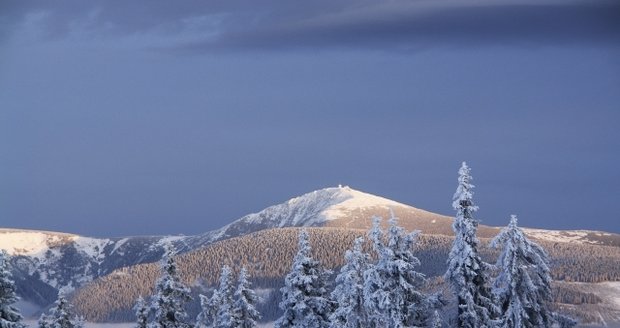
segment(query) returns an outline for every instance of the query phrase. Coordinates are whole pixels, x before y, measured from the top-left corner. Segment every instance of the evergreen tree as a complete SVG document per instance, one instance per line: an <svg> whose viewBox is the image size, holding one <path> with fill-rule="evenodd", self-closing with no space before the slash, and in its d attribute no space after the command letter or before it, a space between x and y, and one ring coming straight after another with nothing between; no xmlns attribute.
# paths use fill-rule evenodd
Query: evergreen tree
<svg viewBox="0 0 620 328"><path fill-rule="evenodd" d="M148 326L148 320L149 310L147 305L141 295L137 300L135 305L134 307L136 318L136 328L147 328Z"/></svg>
<svg viewBox="0 0 620 328"><path fill-rule="evenodd" d="M231 328L235 326L234 305L234 299L233 299L235 290L232 275L232 270L227 266L223 266L221 270L219 286L217 293L217 303L213 302L212 306L216 306L216 314L214 322L214 327L219 328Z"/></svg>
<svg viewBox="0 0 620 328"><path fill-rule="evenodd" d="M20 328L25 326L21 323L22 317L19 311L13 304L17 302L18 298L15 292L15 285L11 277L8 260L8 255L3 249L0 252L0 328Z"/></svg>
<svg viewBox="0 0 620 328"><path fill-rule="evenodd" d="M442 326L442 321L440 316L437 310L435 310L432 317L432 321L430 327L433 328L441 328Z"/></svg>
<svg viewBox="0 0 620 328"><path fill-rule="evenodd" d="M67 300L63 292L61 292L58 297L53 306L50 310L48 315L43 314L39 320L39 328L83 328L83 320L75 315L72 311L72 306Z"/></svg>
<svg viewBox="0 0 620 328"><path fill-rule="evenodd" d="M260 319L260 314L255 308L258 298L255 293L251 288L251 284L245 267L240 271L237 289L235 292L235 306L234 304L235 323L234 327L239 328L255 328L257 325L257 320Z"/></svg>
<svg viewBox="0 0 620 328"><path fill-rule="evenodd" d="M214 320L217 308L212 305L212 301L217 295L217 290L215 290L212 298L211 299L204 295L203 294L199 294L201 308L201 312L198 315L196 319L196 327L201 328L212 327Z"/></svg>
<svg viewBox="0 0 620 328"><path fill-rule="evenodd" d="M51 328L50 323L49 325L50 319L50 317L49 316L45 314L41 314L37 323L37 327L40 328Z"/></svg>
<svg viewBox="0 0 620 328"><path fill-rule="evenodd" d="M174 248L171 244L168 244L161 262L161 275L156 283L155 290L155 294L153 297L152 307L155 313L154 317L153 328L185 328L193 326L185 321L187 314L185 308L185 303L191 301L190 290L180 280L179 275L174 257L175 253Z"/></svg>
<svg viewBox="0 0 620 328"><path fill-rule="evenodd" d="M554 319L557 324L558 328L571 328L577 325L578 322L574 319L570 317L558 313L554 313Z"/></svg>
<svg viewBox="0 0 620 328"><path fill-rule="evenodd" d="M498 308L494 303L492 294L488 285L489 279L487 273L490 266L481 259L478 253L478 240L476 236L478 221L472 216L478 208L473 201L473 187L471 180L470 169L464 161L459 171L458 186L454 197L453 206L457 213L452 227L455 233L455 239L447 260L448 268L444 278L451 286L457 297L458 309L457 326L464 328L481 328L494 327L497 323Z"/></svg>
<svg viewBox="0 0 620 328"><path fill-rule="evenodd" d="M363 284L364 302L364 306L366 317L370 327L385 327L387 324L387 320L385 316L383 316L383 307L382 303L385 302L385 295L383 291L384 281L378 266L375 264L370 264L364 272L363 275L364 286ZM385 251L384 234L380 227L381 219L376 216L373 220L373 224L369 233L370 238L373 243L373 250L377 253L379 258L381 258L381 253Z"/></svg>
<svg viewBox="0 0 620 328"><path fill-rule="evenodd" d="M284 312L282 316L275 322L275 328L325 328L329 327L329 317L335 305L328 299L327 284L327 277L330 272L322 269L319 262L311 257L311 248L309 244L307 231L302 230L299 236L299 248L292 265L292 269L285 279L285 286L281 288L282 296L282 301L279 306Z"/></svg>
<svg viewBox="0 0 620 328"><path fill-rule="evenodd" d="M537 244L529 240L517 225L517 217L512 215L508 226L501 231L491 242L491 247L503 249L496 264L501 270L496 282L502 315L501 328L540 327L551 327L554 323L554 317L549 305L552 300L550 271L548 266L549 260L545 251Z"/></svg>
<svg viewBox="0 0 620 328"><path fill-rule="evenodd" d="M345 252L345 264L336 278L337 285L331 295L338 306L332 314L330 320L333 328L339 327L346 328L360 328L369 326L364 305L364 281L363 276L368 267L369 255L363 252L362 247L364 239L361 237L355 238L353 249Z"/></svg>
<svg viewBox="0 0 620 328"><path fill-rule="evenodd" d="M367 270L365 276L371 283L367 285L365 291L373 324L377 326L384 326L397 328L406 327L417 327L424 326L432 315L431 310L436 305L434 301L418 290L424 281L424 275L415 270L421 263L413 254L413 247L419 232L406 234L403 228L397 225L397 219L392 215L387 235L387 242L386 246L378 237L382 236L377 219L372 231L378 256L378 261L375 266Z"/></svg>

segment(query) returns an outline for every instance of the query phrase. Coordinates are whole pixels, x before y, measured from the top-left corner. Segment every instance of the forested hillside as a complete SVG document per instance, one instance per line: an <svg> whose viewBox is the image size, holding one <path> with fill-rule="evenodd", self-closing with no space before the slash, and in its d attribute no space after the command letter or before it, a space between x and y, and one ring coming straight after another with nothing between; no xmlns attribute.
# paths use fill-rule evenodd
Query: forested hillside
<svg viewBox="0 0 620 328"><path fill-rule="evenodd" d="M296 250L298 228L266 230L218 242L195 251L178 256L179 269L183 281L197 292L208 293L208 288L218 280L220 267L227 265L237 270L244 266L248 269L256 287L260 289L269 289L281 286L282 278L289 270ZM159 273L158 263L152 263L121 269L109 275L96 280L76 292L73 301L78 311L90 321L133 320L131 308L137 297L151 295L155 281ZM620 281L620 247L565 243L540 242L552 258L552 276L558 280L583 282ZM344 252L351 247L356 237L366 235L367 230L336 228L308 228L313 255L329 268L336 268L342 265ZM441 235L421 235L416 245L416 255L422 263L419 270L430 277L442 275L446 270L445 262L453 237ZM588 304L596 302L596 295L590 295L582 291L570 289L570 284L556 292L556 297L563 302ZM482 238L482 254L488 262L494 262L497 255L486 247L488 240ZM277 297L268 293L263 295L267 302L276 302ZM369 250L371 245L367 243L364 247Z"/></svg>

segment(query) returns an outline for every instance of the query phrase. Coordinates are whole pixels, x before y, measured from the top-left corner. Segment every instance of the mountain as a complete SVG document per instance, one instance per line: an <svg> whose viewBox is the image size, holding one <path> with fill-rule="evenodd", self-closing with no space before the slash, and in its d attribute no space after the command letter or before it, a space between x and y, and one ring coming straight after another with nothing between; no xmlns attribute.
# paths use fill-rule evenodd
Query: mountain
<svg viewBox="0 0 620 328"><path fill-rule="evenodd" d="M219 229L204 235L214 240L219 240L271 228L296 227L342 227L356 229L367 229L372 223L372 216L389 217L391 210L403 219L410 227L428 231L434 233L450 234L452 218L419 209L378 196L358 191L346 186L342 187L321 189L291 199L283 203L269 207L257 213L247 215Z"/></svg>
<svg viewBox="0 0 620 328"><path fill-rule="evenodd" d="M346 186L339 187L317 190L291 199L283 203L269 207L257 213L247 215L219 229L198 236L188 237L191 245L205 245L215 241L230 238L265 229L289 227L330 227L356 229L370 229L373 217L389 218L393 212L400 220L400 225L410 231L419 230L425 234L430 234L452 236L452 217L433 213L375 195L356 190ZM615 246L620 247L620 235L606 232L583 230L560 230L526 229L526 233L532 238L539 240L569 242L573 243ZM480 224L477 235L483 238L491 238L499 232L500 228Z"/></svg>
<svg viewBox="0 0 620 328"><path fill-rule="evenodd" d="M18 285L18 292L23 299L44 307L55 300L58 290L62 288L73 290L99 277L107 275L117 269L143 263L156 262L163 253L163 244L172 243L182 253L194 250L217 241L271 228L321 226L357 228L366 228L370 225L372 216L388 216L391 210L405 218L411 227L428 229L440 233L450 233L450 218L422 210L377 196L365 193L346 187L337 187L314 191L267 208L257 213L247 215L219 229L194 236L141 236L118 238L93 238L57 232L10 229L0 229L0 249L4 249L12 256L11 260L14 270L14 277Z"/></svg>
<svg viewBox="0 0 620 328"><path fill-rule="evenodd" d="M160 258L165 244L171 241L181 253L199 253L210 245L216 246L239 237L250 236L259 231L292 227L314 227L337 231L352 231L361 234L370 227L373 216L389 217L393 213L400 218L400 224L409 230L421 230L423 234L448 237L452 235L452 218L422 210L414 207L346 187L337 187L314 191L267 208L257 213L247 215L219 229L194 236L145 236L118 238L92 238L70 234L28 230L0 229L0 249L4 249L12 255L11 259L20 296L27 301L45 306L54 300L60 288L78 289L94 280L98 281L117 277L137 265L154 262ZM571 245L592 245L620 247L620 235L591 231L557 231L530 229L527 234L538 240ZM481 225L478 230L480 238L489 238L498 233L498 228ZM269 279L277 279L284 269L280 268ZM200 279L209 280L210 274ZM334 244L337 236L328 242ZM220 252L233 252L228 248ZM328 247L324 252L331 252Z"/></svg>

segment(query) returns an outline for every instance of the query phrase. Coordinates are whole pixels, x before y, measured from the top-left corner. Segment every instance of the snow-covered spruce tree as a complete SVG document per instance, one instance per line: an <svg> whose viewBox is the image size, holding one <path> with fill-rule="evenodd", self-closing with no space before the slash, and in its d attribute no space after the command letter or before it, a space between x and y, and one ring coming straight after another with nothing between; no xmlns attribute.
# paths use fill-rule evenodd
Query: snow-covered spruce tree
<svg viewBox="0 0 620 328"><path fill-rule="evenodd" d="M393 216L389 221L390 225L387 234L387 244L383 244L378 220L375 220L371 233L375 249L378 254L378 260L376 264L368 269L365 273L366 283L365 288L366 308L369 314L373 326L378 327L384 326L393 328L410 327L422 327L431 321L432 311L437 302L427 296L419 290L424 280L424 275L416 271L416 267L420 265L420 261L413 254L413 247L417 238L418 232L406 233L403 228L397 225L397 218Z"/></svg>
<svg viewBox="0 0 620 328"><path fill-rule="evenodd" d="M363 252L362 247L364 240L361 236L355 239L352 250L347 250L345 254L345 264L341 269L335 280L337 284L331 296L338 306L329 318L333 328L359 328L368 327L368 321L364 304L364 281L363 276L368 267L369 259L369 255Z"/></svg>
<svg viewBox="0 0 620 328"><path fill-rule="evenodd" d="M549 260L545 251L537 244L529 240L517 225L517 217L512 215L508 226L501 231L491 242L491 247L502 250L497 262L500 271L495 284L499 303L501 307L501 328L510 328L551 327L554 323L554 316L548 304L552 301L550 270L548 266Z"/></svg>
<svg viewBox="0 0 620 328"><path fill-rule="evenodd" d="M234 314L235 320L234 328L255 328L257 325L257 320L260 319L260 314L255 308L258 298L253 290L252 290L247 271L244 266L239 273L237 290L235 292Z"/></svg>
<svg viewBox="0 0 620 328"><path fill-rule="evenodd" d="M231 328L235 326L234 301L234 294L235 290L231 268L225 265L221 270L219 286L217 292L217 303L215 302L210 305L215 307L216 313L214 320L214 327L219 328Z"/></svg>
<svg viewBox="0 0 620 328"><path fill-rule="evenodd" d="M455 239L447 260L448 268L444 276L445 280L450 284L457 297L458 313L456 320L456 326L464 328L482 328L493 327L497 325L498 307L494 304L493 295L488 285L489 281L488 273L490 266L482 260L478 253L478 240L476 236L478 222L472 215L478 208L473 201L473 186L471 182L470 168L463 162L459 171L458 186L454 196L453 207L457 211L453 226L455 234Z"/></svg>
<svg viewBox="0 0 620 328"><path fill-rule="evenodd" d="M174 257L175 253L174 247L170 244L166 245L164 256L161 262L161 275L156 283L155 290L155 294L152 301L152 308L154 312L154 320L152 324L153 328L182 328L191 327L192 325L186 322L187 314L185 308L185 304L191 300L190 289L181 282Z"/></svg>
<svg viewBox="0 0 620 328"><path fill-rule="evenodd" d="M42 314L39 318L37 325L38 328L51 328L50 325L50 319L48 315L44 314Z"/></svg>
<svg viewBox="0 0 620 328"><path fill-rule="evenodd" d="M309 237L307 231L302 230L299 235L299 248L292 265L292 269L285 279L285 286L281 288L282 296L282 300L279 305L284 312L282 316L275 322L275 328L325 328L329 327L329 317L335 306L328 296L327 285L327 278L330 272L321 268L319 262L311 257L311 248L309 242Z"/></svg>
<svg viewBox="0 0 620 328"><path fill-rule="evenodd" d="M12 279L8 264L9 259L7 254L3 249L0 252L0 328L20 328L25 326L21 323L22 317L18 309L14 307L14 303L17 302L18 298L15 292L15 285Z"/></svg>
<svg viewBox="0 0 620 328"><path fill-rule="evenodd" d="M442 321L440 316L437 310L435 310L433 314L431 323L430 327L433 328L441 328L442 326Z"/></svg>
<svg viewBox="0 0 620 328"><path fill-rule="evenodd" d="M135 327L138 328L146 328L148 327L148 323L149 309L147 305L142 296L139 296L134 307L136 318L136 323Z"/></svg>
<svg viewBox="0 0 620 328"><path fill-rule="evenodd" d="M53 306L50 310L48 315L43 314L39 320L39 328L83 328L83 320L75 315L72 311L72 306L67 300L63 292L61 292L58 297Z"/></svg>
<svg viewBox="0 0 620 328"><path fill-rule="evenodd" d="M363 274L363 280L364 306L366 319L370 327L385 327L387 324L387 320L384 316L382 310L382 303L385 302L385 295L383 292L384 280L377 264L369 264ZM379 258L381 258L381 253L385 251L384 234L380 226L381 219L374 216L372 227L368 234L373 243L373 247Z"/></svg>
<svg viewBox="0 0 620 328"><path fill-rule="evenodd" d="M571 328L577 325L578 322L574 319L570 317L556 312L555 314L554 312L554 319L558 327L559 328Z"/></svg>
<svg viewBox="0 0 620 328"><path fill-rule="evenodd" d="M199 294L201 308L201 312L198 315L196 319L196 328L203 328L212 327L215 316L217 309L216 307L212 306L212 301L217 298L217 290L215 290L212 299L202 294Z"/></svg>

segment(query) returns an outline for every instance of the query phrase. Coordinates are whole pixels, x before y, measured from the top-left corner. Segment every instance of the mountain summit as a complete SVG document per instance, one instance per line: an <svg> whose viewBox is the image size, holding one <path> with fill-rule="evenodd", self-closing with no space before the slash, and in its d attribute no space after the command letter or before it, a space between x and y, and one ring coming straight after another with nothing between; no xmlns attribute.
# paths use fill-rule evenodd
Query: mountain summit
<svg viewBox="0 0 620 328"><path fill-rule="evenodd" d="M451 218L422 210L378 196L356 190L345 186L317 190L291 199L283 203L269 207L257 213L247 215L219 229L201 236L204 239L219 240L265 229L289 227L317 227L324 226L363 229L370 227L372 217L377 216L387 218L392 211L403 220L405 227L419 229L425 231L424 227L428 227L433 225L442 226L442 233L447 233L445 225L440 223L447 223L449 228Z"/></svg>

